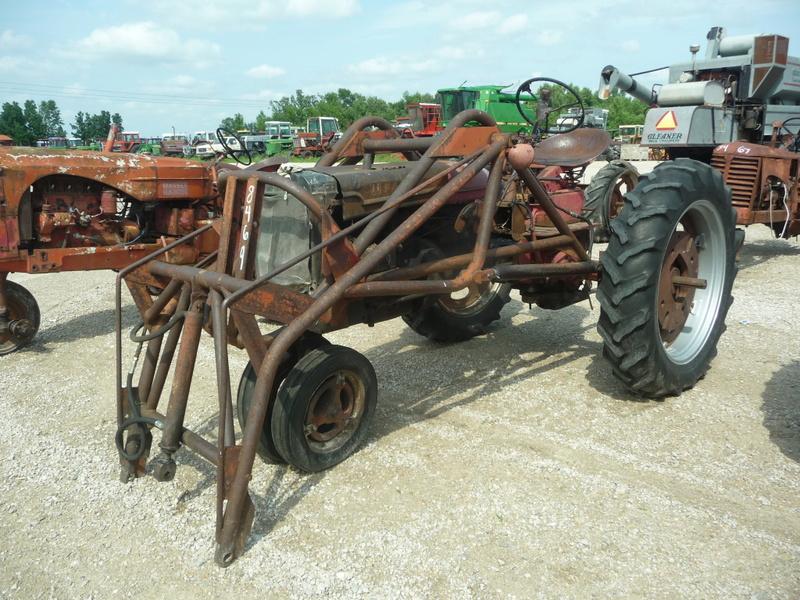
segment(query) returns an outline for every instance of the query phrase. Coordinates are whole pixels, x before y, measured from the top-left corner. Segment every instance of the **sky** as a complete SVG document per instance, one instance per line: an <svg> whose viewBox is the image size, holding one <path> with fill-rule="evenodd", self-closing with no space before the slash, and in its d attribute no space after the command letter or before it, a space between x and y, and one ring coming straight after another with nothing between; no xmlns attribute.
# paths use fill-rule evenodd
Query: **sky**
<svg viewBox="0 0 800 600"><path fill-rule="evenodd" d="M800 0L728 0L724 2L627 0L550 2L511 0L372 0L194 0L36 1L0 0L0 102L54 99L61 109L67 131L77 112L120 112L125 128L147 136L212 129L225 117L239 111L250 121L262 109L269 115L269 102L300 89L307 93L324 93L341 87L395 101L405 91L431 92L464 83L514 85L530 77L544 75L595 89L603 66L613 64L630 73L689 60L689 44L702 43L701 57L705 51L705 35L711 26L724 26L730 35L776 33L790 37L790 55L800 56ZM648 76L647 83L660 81L664 73Z"/></svg>

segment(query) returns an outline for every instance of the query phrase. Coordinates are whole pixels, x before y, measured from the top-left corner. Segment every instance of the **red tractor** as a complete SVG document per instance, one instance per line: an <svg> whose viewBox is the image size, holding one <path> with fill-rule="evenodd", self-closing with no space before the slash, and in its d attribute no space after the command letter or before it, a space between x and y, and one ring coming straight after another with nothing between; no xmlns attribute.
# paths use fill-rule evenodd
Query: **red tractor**
<svg viewBox="0 0 800 600"><path fill-rule="evenodd" d="M140 148L142 141L138 132L120 132L117 124L112 122L106 141L103 146L103 152L110 152L135 153Z"/></svg>
<svg viewBox="0 0 800 600"><path fill-rule="evenodd" d="M168 260L181 264L193 264L216 246L216 233L210 229L209 219L219 215L215 168L194 162L137 155L13 147L0 149L0 355L7 354L31 342L39 326L40 314L36 300L24 287L6 278L11 272L42 273L78 270L120 269L170 242L206 226L205 234L170 250Z"/></svg>
<svg viewBox="0 0 800 600"><path fill-rule="evenodd" d="M312 117L307 119L307 125L306 132L298 133L293 142L292 155L306 158L316 156L320 156L329 151L340 135L338 119L331 117Z"/></svg>
<svg viewBox="0 0 800 600"><path fill-rule="evenodd" d="M443 129L441 123L442 119L441 106L435 103L410 103L405 107L407 108L411 127L403 131L403 137L429 137L435 135Z"/></svg>

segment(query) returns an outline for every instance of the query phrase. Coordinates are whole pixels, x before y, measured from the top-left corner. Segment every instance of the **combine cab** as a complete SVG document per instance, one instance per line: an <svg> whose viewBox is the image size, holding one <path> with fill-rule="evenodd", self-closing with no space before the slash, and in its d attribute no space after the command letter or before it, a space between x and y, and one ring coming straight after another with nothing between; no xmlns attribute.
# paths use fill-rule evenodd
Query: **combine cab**
<svg viewBox="0 0 800 600"><path fill-rule="evenodd" d="M521 133L531 135L533 128L532 124L521 116L517 107L515 94L502 91L508 86L490 85L441 89L437 91L437 101L441 107L441 126L446 127L453 118L461 111L471 109L481 110L491 115L498 124L499 129L504 133ZM526 104L525 109L534 114L536 99L531 95L526 94L522 97Z"/></svg>
<svg viewBox="0 0 800 600"><path fill-rule="evenodd" d="M252 152L265 155L269 157L290 152L293 148L293 139L290 122L274 121L266 121L264 133L250 134L242 136L245 147Z"/></svg>

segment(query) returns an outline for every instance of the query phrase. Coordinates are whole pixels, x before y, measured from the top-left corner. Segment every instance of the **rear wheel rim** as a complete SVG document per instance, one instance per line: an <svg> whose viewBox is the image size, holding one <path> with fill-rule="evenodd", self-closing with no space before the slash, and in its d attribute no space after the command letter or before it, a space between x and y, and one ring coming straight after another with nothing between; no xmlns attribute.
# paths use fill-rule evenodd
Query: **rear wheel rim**
<svg viewBox="0 0 800 600"><path fill-rule="evenodd" d="M622 209L624 205L624 195L635 188L636 182L634 175L630 172L624 172L616 179L613 186L610 191L610 195L608 205L608 222L614 219Z"/></svg>
<svg viewBox="0 0 800 600"><path fill-rule="evenodd" d="M703 351L718 321L722 303L727 265L726 233L717 208L709 200L701 199L691 204L679 219L667 244L659 277L656 302L657 326L662 344L668 358L675 364L686 364L692 361ZM706 281L705 289L673 285L672 278L677 275L697 278ZM675 314L674 310L679 310L681 314Z"/></svg>
<svg viewBox="0 0 800 600"><path fill-rule="evenodd" d="M438 301L441 306L449 313L461 316L469 316L481 312L493 299L503 284L499 283L492 284L488 283L472 284L466 288L452 293L448 296L442 296Z"/></svg>

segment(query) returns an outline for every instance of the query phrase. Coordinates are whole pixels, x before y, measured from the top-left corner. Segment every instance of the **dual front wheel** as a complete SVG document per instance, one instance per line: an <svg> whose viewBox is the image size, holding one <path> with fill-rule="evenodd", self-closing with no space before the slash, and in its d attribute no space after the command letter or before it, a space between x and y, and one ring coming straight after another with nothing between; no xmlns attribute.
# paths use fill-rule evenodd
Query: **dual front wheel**
<svg viewBox="0 0 800 600"><path fill-rule="evenodd" d="M349 348L330 344L320 336L311 334L311 340L303 338L293 346L278 369L270 400L270 406L261 435L259 453L268 462L289 464L302 471L315 472L326 469L344 460L357 449L366 437L377 401L377 379L372 365L363 355ZM253 398L256 374L249 363L240 382L237 403L240 425L244 428Z"/></svg>

